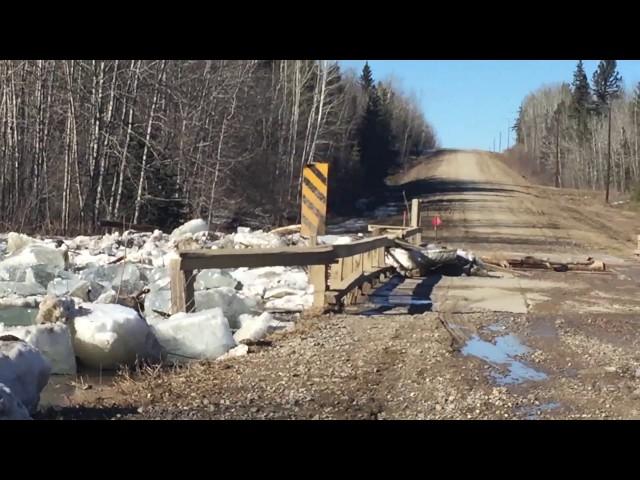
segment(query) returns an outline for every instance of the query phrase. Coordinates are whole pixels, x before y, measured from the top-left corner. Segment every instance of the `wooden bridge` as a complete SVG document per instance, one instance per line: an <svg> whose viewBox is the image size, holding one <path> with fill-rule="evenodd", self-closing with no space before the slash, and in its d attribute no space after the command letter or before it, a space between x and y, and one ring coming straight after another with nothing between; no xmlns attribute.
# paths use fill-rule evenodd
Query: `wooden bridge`
<svg viewBox="0 0 640 480"><path fill-rule="evenodd" d="M248 267L253 268L271 266L308 266L310 282L314 287L314 307L323 309L328 308L335 308L354 303L361 294L366 294L386 279L395 270L385 263L385 249L395 246L395 240L399 238L419 246L421 239L419 201L415 198L412 202L410 223L408 227L377 225L369 225L370 237L347 244L331 245L318 245L306 247L262 248L178 251L179 258L170 261L172 313L193 311L195 307L194 291L195 271L202 269L215 269ZM316 243L316 236L311 236L312 245Z"/></svg>

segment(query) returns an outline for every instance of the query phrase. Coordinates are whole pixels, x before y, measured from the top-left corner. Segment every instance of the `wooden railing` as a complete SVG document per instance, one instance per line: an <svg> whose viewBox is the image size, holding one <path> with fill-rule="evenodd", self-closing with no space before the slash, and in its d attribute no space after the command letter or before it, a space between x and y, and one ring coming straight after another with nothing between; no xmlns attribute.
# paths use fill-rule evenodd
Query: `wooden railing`
<svg viewBox="0 0 640 480"><path fill-rule="evenodd" d="M328 305L339 305L352 292L364 292L393 269L385 264L385 249L395 245L395 239L399 238L417 245L421 238L421 229L419 225L419 211L412 208L411 227L401 227L377 225L368 226L370 231L377 232L375 236L347 244L300 247L233 249L179 251L179 258L172 260L169 265L171 278L171 313L190 312L195 309L194 287L195 271L201 269L218 269L248 267L253 268L271 266L308 266L310 283L314 286L314 307L324 307Z"/></svg>

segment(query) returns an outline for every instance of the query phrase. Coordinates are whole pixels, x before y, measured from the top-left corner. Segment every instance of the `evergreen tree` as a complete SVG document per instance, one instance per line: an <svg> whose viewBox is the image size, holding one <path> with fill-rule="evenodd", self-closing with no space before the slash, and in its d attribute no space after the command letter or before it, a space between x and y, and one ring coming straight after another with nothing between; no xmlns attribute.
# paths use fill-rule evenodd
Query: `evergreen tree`
<svg viewBox="0 0 640 480"><path fill-rule="evenodd" d="M580 60L577 65L573 76L573 80L571 85L572 89L572 96L571 103L572 109L580 113L586 112L591 105L591 89L589 83L583 64L582 60Z"/></svg>
<svg viewBox="0 0 640 480"><path fill-rule="evenodd" d="M379 191L384 185L384 181L395 159L392 148L391 130L389 113L385 109L380 93L374 84L371 70L367 62L364 67L360 78L362 87L367 96L367 104L359 127L359 144L360 158L365 189L371 193Z"/></svg>
<svg viewBox="0 0 640 480"><path fill-rule="evenodd" d="M523 142L522 131L522 120L521 120L523 112L522 111L522 105L520 105L518 112L518 114L512 127L512 130L515 132L516 136L516 144L522 144Z"/></svg>
<svg viewBox="0 0 640 480"><path fill-rule="evenodd" d="M368 93L375 87L372 71L368 63L369 62L365 62L362 73L360 77L360 84L364 91Z"/></svg>
<svg viewBox="0 0 640 480"><path fill-rule="evenodd" d="M594 72L592 80L593 82L593 89L596 111L601 114L610 106L610 102L621 94L622 78L617 69L617 64L616 60L601 60L596 71Z"/></svg>
<svg viewBox="0 0 640 480"><path fill-rule="evenodd" d="M590 138L589 117L593 109L593 102L591 88L583 64L582 59L578 63L574 72L573 79L571 86L571 99L568 113L573 122L573 131L577 140L580 149L584 149L588 143Z"/></svg>

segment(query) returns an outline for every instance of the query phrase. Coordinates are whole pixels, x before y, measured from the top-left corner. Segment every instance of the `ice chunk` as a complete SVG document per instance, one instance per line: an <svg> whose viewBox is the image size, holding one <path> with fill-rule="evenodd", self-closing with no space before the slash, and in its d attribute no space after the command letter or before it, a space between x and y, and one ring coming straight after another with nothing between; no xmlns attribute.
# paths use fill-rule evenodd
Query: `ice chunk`
<svg viewBox="0 0 640 480"><path fill-rule="evenodd" d="M132 365L137 360L158 361L161 357L161 349L147 322L141 318L135 310L116 304L82 303L79 307L80 312L73 318L73 327L74 335L73 342L76 355L84 365L97 368L114 369L121 365Z"/></svg>
<svg viewBox="0 0 640 480"><path fill-rule="evenodd" d="M394 267L406 270L412 270L418 268L417 264L414 261L408 251L401 248L390 248L388 253L385 254L385 258L386 264Z"/></svg>
<svg viewBox="0 0 640 480"><path fill-rule="evenodd" d="M269 310L280 311L288 311L295 312L304 310L311 307L313 303L313 293L306 293L302 294L283 296L285 297L271 299L266 302L265 308Z"/></svg>
<svg viewBox="0 0 640 480"><path fill-rule="evenodd" d="M103 253L93 254L87 250L83 250L77 254L70 254L70 260L71 264L78 268L90 267L91 266L105 265L114 260L114 257Z"/></svg>
<svg viewBox="0 0 640 480"><path fill-rule="evenodd" d="M273 248L285 246L283 239L277 235L258 230L254 232L243 231L239 231L235 234L233 234L233 241L236 248L248 247L255 248Z"/></svg>
<svg viewBox="0 0 640 480"><path fill-rule="evenodd" d="M240 329L234 334L234 340L238 343L249 340L250 341L257 342L267 335L269 327L273 319L271 315L267 312L263 312L261 315L257 316L242 315L240 319L241 325Z"/></svg>
<svg viewBox="0 0 640 480"><path fill-rule="evenodd" d="M154 231L150 237L150 240L156 241L156 242L160 241L164 239L164 235L162 231L157 229Z"/></svg>
<svg viewBox="0 0 640 480"><path fill-rule="evenodd" d="M193 234L204 231L208 231L209 227L207 223L202 219L195 219L188 222L177 228L171 233L170 237L172 240L176 240L188 234Z"/></svg>
<svg viewBox="0 0 640 480"><path fill-rule="evenodd" d="M151 283L157 282L157 281L162 279L169 278L169 272L167 267L161 266L163 267L156 267L151 270L147 275L148 282Z"/></svg>
<svg viewBox="0 0 640 480"><path fill-rule="evenodd" d="M473 252L467 251L461 249L457 249L456 252L457 256L461 257L465 260L466 260L470 262L474 262L475 260L475 256Z"/></svg>
<svg viewBox="0 0 640 480"><path fill-rule="evenodd" d="M225 316L228 320L232 328L237 328L238 324L237 320L239 315L262 309L261 308L260 301L255 297L243 295L228 286L212 289L199 291L195 291L195 307L196 311L201 311L216 308L221 308ZM162 317L156 312L170 313L171 309L171 291L167 288L154 290L146 295L144 305L145 315L150 323L157 323Z"/></svg>
<svg viewBox="0 0 640 480"><path fill-rule="evenodd" d="M67 295L81 298L85 301L89 301L89 291L91 286L89 282L78 277L74 279L69 279L57 278L48 284L47 289L47 294L55 296L60 296Z"/></svg>
<svg viewBox="0 0 640 480"><path fill-rule="evenodd" d="M148 320L152 317L158 315L154 311L170 314L171 306L171 293L167 285L166 287L162 288L153 289L144 297L144 312Z"/></svg>
<svg viewBox="0 0 640 480"><path fill-rule="evenodd" d="M0 383L0 420L30 420L31 418L28 411L21 401L14 396L10 389L5 386L4 384Z"/></svg>
<svg viewBox="0 0 640 480"><path fill-rule="evenodd" d="M272 299L295 295L301 295L305 293L306 288L301 291L299 290L293 289L286 287L277 287L272 289L267 290L263 297L266 299Z"/></svg>
<svg viewBox="0 0 640 480"><path fill-rule="evenodd" d="M46 265L36 265L26 268L23 266L6 266L0 267L0 281L36 283L46 288L47 284L57 276L61 276L66 272L58 268L53 268Z"/></svg>
<svg viewBox="0 0 640 480"><path fill-rule="evenodd" d="M110 289L105 290L95 301L94 303L105 303L103 304L115 303L117 299L117 294L114 290L109 288Z"/></svg>
<svg viewBox="0 0 640 480"><path fill-rule="evenodd" d="M25 269L37 265L46 265L53 269L65 269L65 261L64 252L52 247L39 244L31 244L25 246L0 262L0 270L15 268L21 268Z"/></svg>
<svg viewBox="0 0 640 480"><path fill-rule="evenodd" d="M14 232L10 232L7 237L7 242L6 253L10 254L17 251L26 246L37 243L42 243L42 242L26 235Z"/></svg>
<svg viewBox="0 0 640 480"><path fill-rule="evenodd" d="M256 297L246 296L240 294L232 288L226 287L222 287L213 289L195 292L195 297L196 309L199 311L220 307L232 328L237 328L238 322L238 317L242 314L250 313L260 308L260 302Z"/></svg>
<svg viewBox="0 0 640 480"><path fill-rule="evenodd" d="M44 297L42 295L28 296L24 297L13 294L6 297L0 298L0 307L11 307L34 308L38 308L38 306Z"/></svg>
<svg viewBox="0 0 640 480"><path fill-rule="evenodd" d="M91 237L85 236L78 236L73 239L67 242L68 246L73 250L90 248L89 247L91 242Z"/></svg>
<svg viewBox="0 0 640 480"><path fill-rule="evenodd" d="M120 264L97 266L89 267L81 272L80 277L85 280L90 280L95 282L106 288L112 287L116 292L119 290L121 294L132 295L139 292L143 286L138 268L134 264L128 263Z"/></svg>
<svg viewBox="0 0 640 480"><path fill-rule="evenodd" d="M9 335L0 336L0 383L4 384L21 403L32 413L36 410L40 398L40 394L48 382L51 370L51 366L48 361L37 349L25 342Z"/></svg>
<svg viewBox="0 0 640 480"><path fill-rule="evenodd" d="M223 361L232 358L247 355L249 349L248 345L242 344L231 349L220 357L216 358L216 361Z"/></svg>
<svg viewBox="0 0 640 480"><path fill-rule="evenodd" d="M318 236L317 239L318 244L335 245L344 244L348 244L354 242L351 236L327 235L322 236Z"/></svg>
<svg viewBox="0 0 640 480"><path fill-rule="evenodd" d="M62 278L73 278L75 276L69 272L58 268L53 268L47 265L34 265L26 270L24 281L31 283L36 283L45 287L57 277Z"/></svg>
<svg viewBox="0 0 640 480"><path fill-rule="evenodd" d="M201 290L222 287L228 287L235 288L237 281L228 272L217 269L206 269L200 271L197 275L194 284L194 288L197 290Z"/></svg>
<svg viewBox="0 0 640 480"><path fill-rule="evenodd" d="M46 293L45 288L41 285L36 283L16 282L0 282L0 297L15 295L23 297L29 296L42 295Z"/></svg>
<svg viewBox="0 0 640 480"><path fill-rule="evenodd" d="M28 326L22 327L6 327L0 322L0 336L5 335L12 335L23 340L35 348L51 363L51 374L76 374L76 366L75 355L72 344L72 338L68 327L64 324L60 323Z"/></svg>
<svg viewBox="0 0 640 480"><path fill-rule="evenodd" d="M242 283L244 292L255 295L263 296L267 290L278 287L287 287L296 290L304 290L309 286L308 275L301 268L297 267L293 268L289 267L264 267L252 269L242 268L232 271L231 276Z"/></svg>
<svg viewBox="0 0 640 480"><path fill-rule="evenodd" d="M236 345L231 332L228 322L220 308L214 308L192 313L179 313L152 325L153 330L160 343L168 354L168 359L177 362L193 359L213 359L221 356Z"/></svg>

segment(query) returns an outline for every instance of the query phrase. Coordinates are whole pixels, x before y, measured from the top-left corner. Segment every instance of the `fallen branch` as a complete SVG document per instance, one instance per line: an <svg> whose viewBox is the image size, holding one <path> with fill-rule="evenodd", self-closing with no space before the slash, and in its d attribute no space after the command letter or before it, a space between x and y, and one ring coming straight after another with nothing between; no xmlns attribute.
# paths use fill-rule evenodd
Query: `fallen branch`
<svg viewBox="0 0 640 480"><path fill-rule="evenodd" d="M122 255L124 256L120 256L113 260L108 262L107 265L116 264L124 260L125 260L126 256Z"/></svg>
<svg viewBox="0 0 640 480"><path fill-rule="evenodd" d="M300 231L301 229L301 224L296 224L298 225L285 226L274 229L269 232L269 233L281 235L286 235L296 233Z"/></svg>
<svg viewBox="0 0 640 480"><path fill-rule="evenodd" d="M501 260L489 257L482 257L481 260L486 264L495 266L507 269L511 268L520 269L533 269L550 270L558 272L574 271L595 272L601 272L606 271L606 266L604 262L588 258L586 262L555 262L530 256L526 256L522 258L516 258Z"/></svg>

